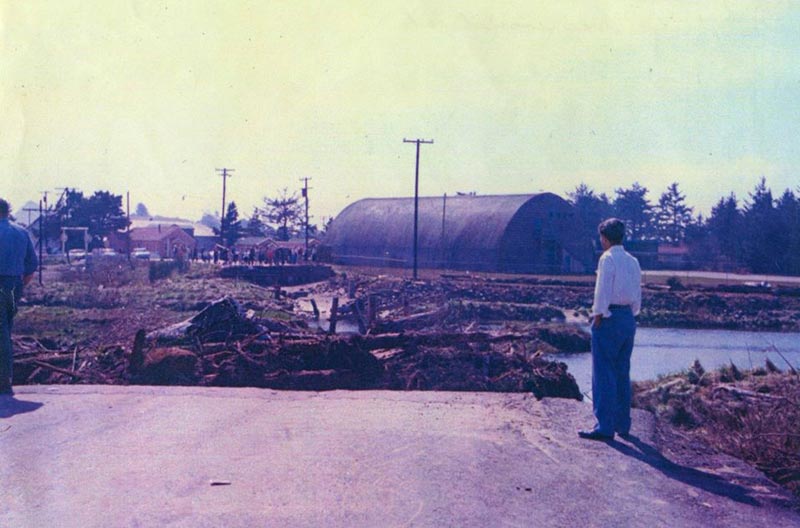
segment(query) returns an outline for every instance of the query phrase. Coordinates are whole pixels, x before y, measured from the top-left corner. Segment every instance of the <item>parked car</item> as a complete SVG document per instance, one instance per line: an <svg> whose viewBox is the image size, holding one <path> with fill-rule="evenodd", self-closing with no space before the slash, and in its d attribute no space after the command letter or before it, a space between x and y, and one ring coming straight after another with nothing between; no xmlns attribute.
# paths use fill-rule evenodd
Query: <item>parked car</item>
<svg viewBox="0 0 800 528"><path fill-rule="evenodd" d="M151 256L150 252L145 248L134 248L131 253L131 257L138 259L149 260Z"/></svg>

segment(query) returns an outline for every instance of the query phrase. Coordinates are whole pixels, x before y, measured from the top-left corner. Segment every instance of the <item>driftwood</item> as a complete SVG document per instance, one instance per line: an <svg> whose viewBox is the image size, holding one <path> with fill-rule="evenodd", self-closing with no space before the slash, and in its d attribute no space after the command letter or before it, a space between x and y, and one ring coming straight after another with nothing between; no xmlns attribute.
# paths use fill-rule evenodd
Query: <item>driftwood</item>
<svg viewBox="0 0 800 528"><path fill-rule="evenodd" d="M786 398L763 393L753 391L731 386L721 385L714 388L712 392L723 392L742 398L748 398L764 400L781 401L788 401Z"/></svg>
<svg viewBox="0 0 800 528"><path fill-rule="evenodd" d="M64 354L54 353L49 354L40 354L34 357L29 357L15 358L14 361L15 365L26 365L35 364L39 361L50 363L54 362L57 363L69 364L71 361L71 357Z"/></svg>
<svg viewBox="0 0 800 528"><path fill-rule="evenodd" d="M66 369L58 367L37 359L35 359L31 362L39 367L47 369L63 374L71 376L78 379L84 379L84 376L76 372Z"/></svg>

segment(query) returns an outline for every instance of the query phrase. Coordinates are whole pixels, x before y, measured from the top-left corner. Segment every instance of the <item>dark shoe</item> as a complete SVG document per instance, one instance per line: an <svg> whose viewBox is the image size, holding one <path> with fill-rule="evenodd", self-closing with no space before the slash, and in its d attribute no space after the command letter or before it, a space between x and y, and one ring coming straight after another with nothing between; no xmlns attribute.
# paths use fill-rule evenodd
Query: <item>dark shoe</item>
<svg viewBox="0 0 800 528"><path fill-rule="evenodd" d="M579 437L585 439L601 441L610 441L614 439L614 435L607 435L603 434L596 430L589 431L579 431L578 434Z"/></svg>
<svg viewBox="0 0 800 528"><path fill-rule="evenodd" d="M14 394L13 390L11 386L4 386L0 387L0 396L4 395L13 396Z"/></svg>

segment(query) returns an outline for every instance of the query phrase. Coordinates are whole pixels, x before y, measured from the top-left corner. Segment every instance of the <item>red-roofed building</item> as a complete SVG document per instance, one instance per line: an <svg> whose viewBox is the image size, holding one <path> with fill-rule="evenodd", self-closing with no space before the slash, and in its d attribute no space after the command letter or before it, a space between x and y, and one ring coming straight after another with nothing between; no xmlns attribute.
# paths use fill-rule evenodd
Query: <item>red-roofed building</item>
<svg viewBox="0 0 800 528"><path fill-rule="evenodd" d="M130 243L125 240L126 233L121 233L111 242L111 246L119 252L127 253L128 249L144 248L150 252L152 256L159 256L163 258L171 258L176 250L180 248L185 250L184 254L191 255L196 246L196 240L178 225L158 225L156 226L144 227L131 229L129 233Z"/></svg>

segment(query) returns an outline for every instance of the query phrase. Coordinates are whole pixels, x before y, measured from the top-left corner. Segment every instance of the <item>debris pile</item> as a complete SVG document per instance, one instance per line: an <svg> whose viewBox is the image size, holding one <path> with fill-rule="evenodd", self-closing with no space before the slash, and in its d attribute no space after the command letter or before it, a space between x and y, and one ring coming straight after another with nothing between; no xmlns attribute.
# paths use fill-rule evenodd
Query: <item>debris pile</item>
<svg viewBox="0 0 800 528"><path fill-rule="evenodd" d="M31 361L24 354L17 360L15 377L30 383L80 382L220 386L240 386L303 390L360 389L503 391L531 392L538 398L549 396L582 399L577 385L564 364L546 360L541 355L554 350L555 329L546 327L534 332L434 331L371 332L367 334L332 334L309 330L306 325L256 317L252 310L245 313L234 299L224 298L211 304L189 319L148 333L143 330L138 331L131 347L109 347L86 362L70 362L69 354L52 353L48 363Z"/></svg>

